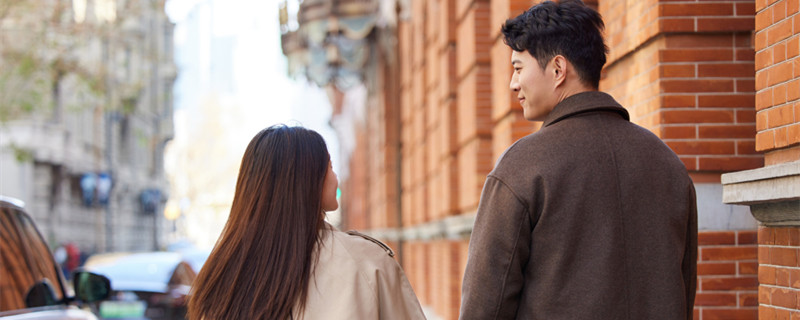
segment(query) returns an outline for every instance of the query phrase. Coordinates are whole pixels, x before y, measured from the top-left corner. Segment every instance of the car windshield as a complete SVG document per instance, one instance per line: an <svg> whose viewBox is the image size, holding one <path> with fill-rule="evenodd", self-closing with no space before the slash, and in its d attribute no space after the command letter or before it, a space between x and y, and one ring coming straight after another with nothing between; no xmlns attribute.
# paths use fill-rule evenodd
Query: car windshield
<svg viewBox="0 0 800 320"><path fill-rule="evenodd" d="M111 281L111 288L116 291L134 291L167 293L170 284L190 285L194 277L194 273L188 265L182 260L182 256L178 253L172 252L145 252L138 253L108 256L98 256L90 258L83 267L93 272L107 276ZM189 280L182 280L184 277L185 269L189 269L190 273Z"/></svg>
<svg viewBox="0 0 800 320"><path fill-rule="evenodd" d="M25 308L25 295L33 285L46 279L53 287L56 300L62 300L64 291L57 267L49 250L30 217L18 207L0 201L0 312Z"/></svg>

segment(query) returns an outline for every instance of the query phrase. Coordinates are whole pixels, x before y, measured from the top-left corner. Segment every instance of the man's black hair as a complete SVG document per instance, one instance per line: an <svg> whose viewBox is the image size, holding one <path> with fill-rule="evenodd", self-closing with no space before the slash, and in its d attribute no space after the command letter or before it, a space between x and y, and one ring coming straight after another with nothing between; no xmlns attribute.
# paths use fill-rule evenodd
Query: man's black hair
<svg viewBox="0 0 800 320"><path fill-rule="evenodd" d="M528 51L538 62L542 70L555 55L562 55L574 65L578 74L582 81L596 89L598 87L602 68L606 62L606 56L608 49L604 42L602 33L604 28L602 17L594 10L588 7L581 0L563 0L558 2L548 1L537 4L518 16L507 20L501 30L504 36L504 42L514 50L519 52Z"/></svg>

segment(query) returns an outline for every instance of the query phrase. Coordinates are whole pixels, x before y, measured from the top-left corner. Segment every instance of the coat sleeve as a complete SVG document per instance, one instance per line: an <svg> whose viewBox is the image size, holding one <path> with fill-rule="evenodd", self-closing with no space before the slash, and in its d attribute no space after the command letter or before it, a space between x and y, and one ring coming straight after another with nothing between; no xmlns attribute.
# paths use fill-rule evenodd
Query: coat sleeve
<svg viewBox="0 0 800 320"><path fill-rule="evenodd" d="M698 252L697 245L698 232L696 192L693 185L690 182L690 210L688 218L686 240L682 268L684 283L687 310L686 319L693 319L693 314L694 303L696 292L697 270L697 256Z"/></svg>
<svg viewBox="0 0 800 320"><path fill-rule="evenodd" d="M381 260L381 267L376 270L377 296L380 319L407 319L411 320L422 319L426 319L419 302L408 280L399 264L392 258L387 255Z"/></svg>
<svg viewBox="0 0 800 320"><path fill-rule="evenodd" d="M530 257L531 233L531 219L527 208L505 183L491 175L487 179L483 189L469 246L468 259L462 286L460 319L502 319L515 317L524 283L523 271Z"/></svg>

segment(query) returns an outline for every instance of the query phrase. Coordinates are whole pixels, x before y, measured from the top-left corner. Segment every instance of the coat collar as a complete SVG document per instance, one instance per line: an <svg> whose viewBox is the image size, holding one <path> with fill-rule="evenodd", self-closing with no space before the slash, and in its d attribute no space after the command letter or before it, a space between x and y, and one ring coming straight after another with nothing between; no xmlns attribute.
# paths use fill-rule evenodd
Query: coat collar
<svg viewBox="0 0 800 320"><path fill-rule="evenodd" d="M579 93L568 97L556 105L549 115L544 119L543 127L545 127L577 114L593 111L600 111L615 112L621 115L626 121L630 121L630 117L628 111L624 108L612 97L608 94L600 91L590 91Z"/></svg>

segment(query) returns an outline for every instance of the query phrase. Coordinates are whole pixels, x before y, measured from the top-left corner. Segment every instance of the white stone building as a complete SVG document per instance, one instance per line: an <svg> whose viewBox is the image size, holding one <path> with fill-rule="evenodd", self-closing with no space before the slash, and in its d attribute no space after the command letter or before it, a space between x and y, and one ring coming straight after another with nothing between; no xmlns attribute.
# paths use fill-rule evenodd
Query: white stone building
<svg viewBox="0 0 800 320"><path fill-rule="evenodd" d="M22 199L52 247L72 241L84 252L135 251L155 250L165 246L165 235L172 225L166 223L162 212L168 186L163 167L164 146L173 137L173 115L172 88L177 72L173 62L172 41L173 25L164 13L164 0L0 0L0 38L0 194ZM107 197L103 197L103 184L109 181L99 176L110 177L111 187Z"/></svg>

